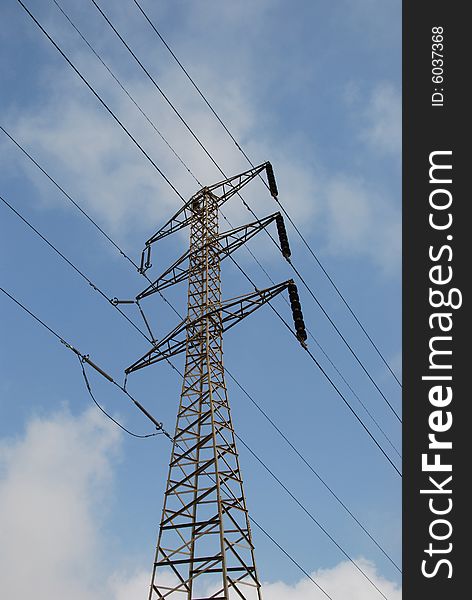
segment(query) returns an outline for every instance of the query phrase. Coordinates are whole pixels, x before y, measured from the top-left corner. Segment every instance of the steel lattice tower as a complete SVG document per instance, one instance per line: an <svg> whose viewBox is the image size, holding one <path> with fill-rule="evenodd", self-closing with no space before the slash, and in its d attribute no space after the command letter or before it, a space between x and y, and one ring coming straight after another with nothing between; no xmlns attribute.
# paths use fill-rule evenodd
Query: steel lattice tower
<svg viewBox="0 0 472 600"><path fill-rule="evenodd" d="M262 170L267 170L271 192L276 194L277 190L270 163L264 164L214 186L204 188L194 195L178 213L146 243L141 265L143 271L150 267L150 246L156 241L185 226L190 226L190 249L183 256L137 297L137 301L188 277L188 299L187 318L143 357L127 369L127 373L185 351L185 368L151 583L149 600L166 598L188 600L228 600L233 599L262 600L261 587L255 564L254 548L224 374L222 342L223 332L287 288L293 303L298 301L295 284L291 281L224 302L221 297L221 260L274 220L277 224L283 254L287 258L291 255L280 213L219 235L219 207ZM303 343L306 337L300 313L295 323L299 339ZM188 268L181 266L188 261Z"/></svg>

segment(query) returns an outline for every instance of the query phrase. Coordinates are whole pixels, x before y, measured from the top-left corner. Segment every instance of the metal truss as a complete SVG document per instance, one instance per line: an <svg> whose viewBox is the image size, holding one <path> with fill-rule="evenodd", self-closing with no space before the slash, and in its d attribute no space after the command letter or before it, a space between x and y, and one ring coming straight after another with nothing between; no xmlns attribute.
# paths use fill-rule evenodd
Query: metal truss
<svg viewBox="0 0 472 600"><path fill-rule="evenodd" d="M187 226L192 222L194 207L198 206L205 197L212 196L218 207L219 208L253 179L266 169L268 173L272 173L272 166L267 162L237 175L214 184L203 188L193 195L187 203L164 225L150 238L146 241L141 260L140 271L144 272L151 267L151 248L152 244L177 231ZM215 192L219 192L218 196Z"/></svg>
<svg viewBox="0 0 472 600"><path fill-rule="evenodd" d="M197 317L192 323L186 317L174 330L153 346L151 350L125 370L127 374L176 355L184 351L187 345L187 332L189 328L195 328L199 321L207 319L212 328L221 327L221 333L227 331L240 321L271 300L286 289L293 280L289 280L280 284L235 298L223 302L218 306Z"/></svg>
<svg viewBox="0 0 472 600"><path fill-rule="evenodd" d="M243 245L280 216L279 211L265 218L239 227L227 232L221 234L214 240L209 243L218 245L221 261ZM188 278L188 267L181 266L189 259L191 254L199 251L189 249L150 285L135 298L140 300L157 292L167 288Z"/></svg>
<svg viewBox="0 0 472 600"><path fill-rule="evenodd" d="M303 322L296 287L292 280L224 301L221 297L221 261L275 220L284 257L290 255L282 218L279 213L220 234L217 224L220 206L266 168L270 192L276 194L276 185L270 162L200 190L145 244L140 271L150 268L150 248L153 243L188 225L190 229L190 248L135 299L137 301L188 278L188 298L187 317L126 370L128 374L185 351L185 367L176 425L149 595L149 600L163 599L202 600L262 600L260 583L255 564L254 549L224 373L222 341L224 332L287 289L291 300L295 322L301 332Z"/></svg>

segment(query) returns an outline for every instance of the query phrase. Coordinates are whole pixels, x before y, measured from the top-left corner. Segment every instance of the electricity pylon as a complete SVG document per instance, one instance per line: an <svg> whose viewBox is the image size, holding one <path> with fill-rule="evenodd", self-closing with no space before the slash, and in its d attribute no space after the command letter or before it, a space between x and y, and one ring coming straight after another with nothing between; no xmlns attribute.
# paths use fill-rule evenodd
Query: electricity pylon
<svg viewBox="0 0 472 600"><path fill-rule="evenodd" d="M171 332L126 370L127 374L185 351L185 369L152 577L149 600L168 598L228 600L233 599L261 600L261 586L256 569L254 548L224 374L222 343L223 332L288 288L294 314L296 333L301 343L305 343L306 335L295 285L291 280L226 301L221 298L221 261L272 222L276 220L282 252L289 259L290 251L283 221L279 213L224 233L219 233L219 208L231 197L261 172L266 170L271 194L278 195L271 164L265 163L239 175L200 190L148 241L142 255L140 271L145 272L151 265L151 245L183 227L190 226L190 249L137 297L137 301L188 278L188 316Z"/></svg>

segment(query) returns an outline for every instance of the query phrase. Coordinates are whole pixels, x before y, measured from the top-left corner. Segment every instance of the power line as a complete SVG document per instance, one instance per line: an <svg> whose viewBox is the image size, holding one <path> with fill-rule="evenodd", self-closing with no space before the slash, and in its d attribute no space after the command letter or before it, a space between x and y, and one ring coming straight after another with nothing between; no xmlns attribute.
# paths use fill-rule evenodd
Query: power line
<svg viewBox="0 0 472 600"><path fill-rule="evenodd" d="M145 337L148 342L152 343L152 341L128 316L96 285L92 282L90 278L86 275L74 264L52 243L7 201L4 197L0 195L0 200L39 237L79 275L83 279L106 300L143 336Z"/></svg>
<svg viewBox="0 0 472 600"><path fill-rule="evenodd" d="M253 523L282 551L284 555L288 557L291 561L294 564L321 590L323 594L331 600L333 600L331 596L325 591L307 571L292 557L288 554L284 548L252 517L250 517L251 522Z"/></svg>
<svg viewBox="0 0 472 600"><path fill-rule="evenodd" d="M358 421L372 440L389 462L400 477L402 477L402 474L390 458L385 452L378 442L357 414L333 381L326 372L316 358L308 348L305 348L306 351L321 371L325 377L336 391L343 401L348 407Z"/></svg>
<svg viewBox="0 0 472 600"><path fill-rule="evenodd" d="M382 391L363 364L346 339L326 310L312 291L299 271L293 264L292 266L293 269L325 316L348 348L369 379L380 394L399 422L402 423L402 419Z"/></svg>
<svg viewBox="0 0 472 600"><path fill-rule="evenodd" d="M342 501L313 467L303 456L269 416L241 384L232 374L227 368L226 370L229 376L243 392L294 451L338 502L362 529L379 549L398 570L399 568L392 559L375 539ZM0 125L0 128L9 138L48 178L61 192L93 225L119 252L121 255L137 269L137 265L120 247L81 207L79 203L75 201L25 149ZM182 316L160 291L160 296L181 320ZM310 334L321 350L342 378L342 375L329 358L315 338ZM139 303L137 303L146 324L147 320L141 308ZM152 338L154 337L148 325L148 330ZM343 377L343 379L355 395L355 393ZM151 281L144 272L144 276L150 283ZM367 409L356 395L362 406ZM172 363L168 361L169 365L174 368ZM372 415L367 411L369 415L373 419ZM180 375L182 374L177 370Z"/></svg>
<svg viewBox="0 0 472 600"><path fill-rule="evenodd" d="M365 572L350 556L331 535L325 528L301 502L293 493L277 476L268 466L242 439L238 434L235 434L236 437L250 453L263 467L271 476L287 493L293 500L308 516L328 537L342 553L382 596L385 600L389 600L387 598L379 588Z"/></svg>
<svg viewBox="0 0 472 600"><path fill-rule="evenodd" d="M173 184L151 157L135 138L123 124L112 110L75 66L72 62L41 24L21 0L17 0L17 1L31 18L45 36L53 45L60 54L81 80L98 100L115 121L134 143L155 169L185 204L185 200L183 197Z"/></svg>
<svg viewBox="0 0 472 600"><path fill-rule="evenodd" d="M137 265L131 260L105 231L98 225L96 221L91 218L83 209L60 185L57 181L50 176L50 175L36 160L1 124L0 129L10 140L54 185L82 214L87 219L92 223L94 227L98 229L103 236L116 248L121 255L133 264L137 269Z"/></svg>
<svg viewBox="0 0 472 600"><path fill-rule="evenodd" d="M402 474L379 443L365 424L339 389L320 363L312 353L308 347L304 346L304 349L333 388L337 393L366 432L383 455L400 477L402 477ZM296 339L296 334L284 318L271 303L268 303L271 308L278 316L285 326Z"/></svg>
<svg viewBox="0 0 472 600"><path fill-rule="evenodd" d="M115 34L128 51L139 66L169 106L186 128L224 178L228 176L227 175L180 113L149 71L135 53L99 5L96 0L90 0ZM335 330L368 377L401 424L401 419L362 362L330 317L313 292L304 279L302 281L317 304L321 309L324 315L328 317ZM257 215L249 206L239 192L237 194L248 211L257 219ZM264 230L269 237L278 249L278 244L269 231ZM261 264L251 252L251 254L261 268L265 271ZM299 274L290 260L289 264L294 271Z"/></svg>
<svg viewBox="0 0 472 600"><path fill-rule="evenodd" d="M95 0L90 0L108 24L113 31L123 44L150 80L169 106L205 153L214 165L224 177L226 177L220 168L218 164L205 147L204 145L180 113L175 107L163 90L156 81L128 44L115 27L108 17Z"/></svg>
<svg viewBox="0 0 472 600"><path fill-rule="evenodd" d="M133 437L138 438L146 438L153 437L160 434L156 432L156 433L141 435L137 434L129 430L125 427L107 412L99 403L96 399L91 388L91 386L84 367L85 362L83 358L80 356L78 357L83 377L87 390L92 400L97 407L103 414L120 428L128 434Z"/></svg>
<svg viewBox="0 0 472 600"><path fill-rule="evenodd" d="M62 14L84 42L87 46L100 62L118 85L162 140L197 183L199 185L203 188L203 185L185 162L158 128L154 122L142 108L121 81L115 74L109 66L76 25L57 0L52 0Z"/></svg>
<svg viewBox="0 0 472 600"><path fill-rule="evenodd" d="M146 438L153 437L162 433L169 434L161 427L162 432L140 435L129 430L110 415L98 402L93 395L90 384L85 371L84 363L90 362L87 356L82 354L73 346L35 314L16 298L1 286L0 291L16 304L50 333L54 336L67 348L76 354L79 360L87 389L93 401L103 414L129 435L136 438ZM136 401L116 382L109 376L105 376L109 381L114 384L132 400L136 405Z"/></svg>
<svg viewBox="0 0 472 600"><path fill-rule="evenodd" d="M338 368L313 335L310 330L306 329L309 336L317 346L340 378L360 404L386 440L397 455L401 460L402 456L395 445L368 408L355 391Z"/></svg>
<svg viewBox="0 0 472 600"><path fill-rule="evenodd" d="M379 356L384 364L401 388L401 383L378 347L359 319L341 291L308 242L288 212L278 199L274 198L312 256L336 292ZM181 62L137 0L132 0L148 23L175 60L212 113L250 165L254 168L254 164L222 119ZM259 175L264 184L268 187L264 179Z"/></svg>
<svg viewBox="0 0 472 600"><path fill-rule="evenodd" d="M15 145L50 181L80 212L112 245L119 253L123 257L139 272L139 265L127 254L123 250L104 230L82 207L79 203L72 198L72 197L37 161L1 124L0 129ZM145 273L141 273L148 281L149 283L153 283ZM164 298L163 294L159 291L160 297L169 305L168 301ZM137 302L138 308L140 308L140 306Z"/></svg>
<svg viewBox="0 0 472 600"><path fill-rule="evenodd" d="M279 427L247 390L240 384L227 368L224 369L229 376L254 405L257 409L266 419L296 454L309 469L336 500L358 525L397 570L401 573L401 569L366 528L358 519L310 463L283 432Z"/></svg>

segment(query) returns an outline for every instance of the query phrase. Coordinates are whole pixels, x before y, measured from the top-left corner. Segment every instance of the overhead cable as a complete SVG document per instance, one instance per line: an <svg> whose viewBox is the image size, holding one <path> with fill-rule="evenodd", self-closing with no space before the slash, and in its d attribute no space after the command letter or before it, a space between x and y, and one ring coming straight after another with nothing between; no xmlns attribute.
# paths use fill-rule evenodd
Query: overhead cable
<svg viewBox="0 0 472 600"><path fill-rule="evenodd" d="M62 14L91 51L130 100L174 155L196 182L199 186L203 187L203 185L198 179L187 164L177 152L148 115L142 108L122 82L116 75L108 64L104 60L102 57L76 25L58 1L59 0L52 0Z"/></svg>
<svg viewBox="0 0 472 600"><path fill-rule="evenodd" d="M64 337L60 335L10 293L1 286L0 291L16 304L50 333L58 339L63 345L74 353L79 359L83 376L85 381L86 387L93 401L103 414L129 435L136 438L146 438L153 437L160 434L165 434L167 438L169 435L161 424L154 420L154 423L159 431L154 433L146 434L137 434L129 430L109 414L98 402L95 398L85 371L84 364L89 364L110 382L120 389L134 404L142 409L143 407L128 393L124 387L119 384L110 376L91 361L88 355L84 355L71 344L66 341Z"/></svg>
<svg viewBox="0 0 472 600"><path fill-rule="evenodd" d="M293 493L278 477L268 466L244 441L239 435L235 433L236 437L250 453L263 467L291 498L325 534L348 560L386 600L388 600L384 594L367 574L350 556L344 549L331 535L325 528Z"/></svg>

